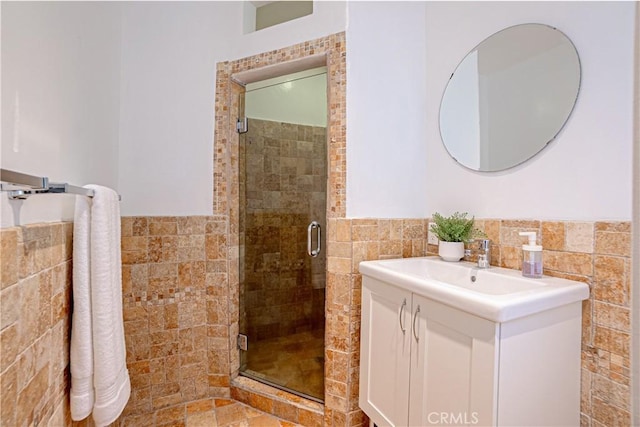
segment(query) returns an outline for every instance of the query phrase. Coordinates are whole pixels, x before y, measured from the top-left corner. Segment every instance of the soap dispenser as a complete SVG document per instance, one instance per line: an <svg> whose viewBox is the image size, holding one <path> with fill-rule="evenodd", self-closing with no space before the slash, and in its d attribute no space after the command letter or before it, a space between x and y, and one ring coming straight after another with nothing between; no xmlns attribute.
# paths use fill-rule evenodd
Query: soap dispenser
<svg viewBox="0 0 640 427"><path fill-rule="evenodd" d="M528 244L522 246L523 253L522 270L522 275L531 278L538 278L542 277L543 270L542 261L542 246L536 244L536 232L520 232L519 235L528 237Z"/></svg>

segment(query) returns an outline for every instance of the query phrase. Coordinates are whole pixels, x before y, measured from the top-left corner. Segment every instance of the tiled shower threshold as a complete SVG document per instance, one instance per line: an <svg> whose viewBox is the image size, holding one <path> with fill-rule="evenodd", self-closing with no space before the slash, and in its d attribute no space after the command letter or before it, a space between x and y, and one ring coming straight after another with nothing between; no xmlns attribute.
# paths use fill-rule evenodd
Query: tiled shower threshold
<svg viewBox="0 0 640 427"><path fill-rule="evenodd" d="M294 390L271 381L266 377L258 372L247 369L247 370L240 372L239 375L243 376L267 385L278 389L301 397L321 404L325 404L323 400L313 396L304 393L299 391Z"/></svg>
<svg viewBox="0 0 640 427"><path fill-rule="evenodd" d="M308 427L320 427L324 425L324 405L318 402L261 382L245 376L238 376L231 381L231 398L235 400L246 404L261 411L268 413L293 423L301 424Z"/></svg>

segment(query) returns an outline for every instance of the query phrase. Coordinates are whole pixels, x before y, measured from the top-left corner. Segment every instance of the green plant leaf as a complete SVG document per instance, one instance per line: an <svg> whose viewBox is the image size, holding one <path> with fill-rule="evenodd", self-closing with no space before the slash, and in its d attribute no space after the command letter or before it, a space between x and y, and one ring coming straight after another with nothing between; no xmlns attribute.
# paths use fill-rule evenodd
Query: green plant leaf
<svg viewBox="0 0 640 427"><path fill-rule="evenodd" d="M474 238L484 236L483 232L474 227L474 217L467 219L467 213L462 213L456 212L452 215L448 217L444 217L437 212L433 214L433 220L435 225L432 226L432 230L438 238L439 240L447 242L463 242L468 241Z"/></svg>

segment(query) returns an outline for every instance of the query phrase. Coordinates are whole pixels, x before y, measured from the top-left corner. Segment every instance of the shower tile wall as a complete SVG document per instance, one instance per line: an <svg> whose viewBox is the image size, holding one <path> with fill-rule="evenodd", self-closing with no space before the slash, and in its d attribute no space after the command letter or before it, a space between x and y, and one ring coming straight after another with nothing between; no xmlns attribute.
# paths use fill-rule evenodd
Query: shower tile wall
<svg viewBox="0 0 640 427"><path fill-rule="evenodd" d="M250 119L249 131L242 136L240 170L241 206L240 219L241 249L244 253L240 305L242 330L253 340L267 339L309 330L324 326L324 298L326 259L324 249L316 259L307 256L307 227L312 220L317 220L326 231L326 128L287 123Z"/></svg>
<svg viewBox="0 0 640 427"><path fill-rule="evenodd" d="M1 274L0 377L0 426L42 425L61 426L71 424L68 403L68 394L70 382L68 370L69 354L72 238L72 223L52 223L0 229L1 258L0 263Z"/></svg>

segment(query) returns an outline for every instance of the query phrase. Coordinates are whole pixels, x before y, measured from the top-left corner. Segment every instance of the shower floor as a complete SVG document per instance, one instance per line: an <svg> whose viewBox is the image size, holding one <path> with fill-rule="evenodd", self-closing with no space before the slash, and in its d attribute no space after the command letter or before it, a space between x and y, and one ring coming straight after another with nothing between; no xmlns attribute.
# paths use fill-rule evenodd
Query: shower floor
<svg viewBox="0 0 640 427"><path fill-rule="evenodd" d="M249 350L246 355L246 367L244 374L259 380L264 380L273 384L324 401L324 329L310 331L294 334L287 336L263 340L249 343Z"/></svg>

